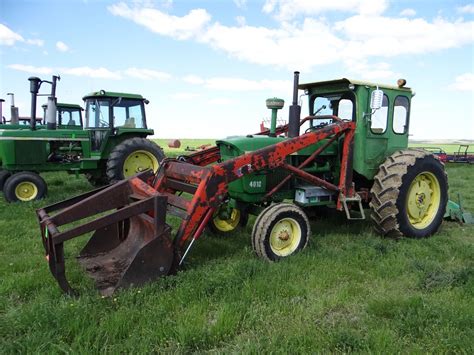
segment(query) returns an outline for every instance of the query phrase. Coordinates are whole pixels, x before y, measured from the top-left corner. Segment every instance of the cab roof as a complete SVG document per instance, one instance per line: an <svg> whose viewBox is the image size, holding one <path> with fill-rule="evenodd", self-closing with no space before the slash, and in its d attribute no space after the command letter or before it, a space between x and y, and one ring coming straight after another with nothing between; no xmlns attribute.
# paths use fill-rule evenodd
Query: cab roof
<svg viewBox="0 0 474 355"><path fill-rule="evenodd" d="M121 97L125 99L142 100L144 100L144 97L140 95L136 94L126 93L114 92L102 90L99 91L90 93L90 94L84 96L83 99L84 100L91 98L103 97L106 98L117 98Z"/></svg>
<svg viewBox="0 0 474 355"><path fill-rule="evenodd" d="M389 85L369 82L349 79L345 78L338 79L325 81L307 83L299 84L298 87L300 89L306 89L323 87L328 86L341 85L345 84L347 85L352 84L358 86L364 86L384 88L405 91L413 91L408 87L399 87L395 85Z"/></svg>

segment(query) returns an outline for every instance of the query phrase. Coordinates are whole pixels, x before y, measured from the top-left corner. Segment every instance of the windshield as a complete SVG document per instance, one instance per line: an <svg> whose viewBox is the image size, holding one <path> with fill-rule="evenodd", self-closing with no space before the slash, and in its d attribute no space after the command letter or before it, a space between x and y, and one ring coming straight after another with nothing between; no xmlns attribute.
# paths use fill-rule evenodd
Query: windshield
<svg viewBox="0 0 474 355"><path fill-rule="evenodd" d="M315 126L326 125L332 122L332 119L324 118L320 116L336 116L344 120L352 121L354 119L354 102L353 95L345 93L341 93L337 94L323 94L311 97L310 106L310 115L317 117L310 122L310 127Z"/></svg>
<svg viewBox="0 0 474 355"><path fill-rule="evenodd" d="M80 109L74 108L57 108L57 121L59 125L77 126L81 126L82 125Z"/></svg>

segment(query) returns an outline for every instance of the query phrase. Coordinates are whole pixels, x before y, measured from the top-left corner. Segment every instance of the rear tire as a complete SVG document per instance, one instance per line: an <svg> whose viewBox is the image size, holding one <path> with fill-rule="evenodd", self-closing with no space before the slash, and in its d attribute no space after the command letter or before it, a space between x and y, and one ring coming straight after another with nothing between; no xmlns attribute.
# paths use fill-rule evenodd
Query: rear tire
<svg viewBox="0 0 474 355"><path fill-rule="evenodd" d="M256 254L260 257L269 261L276 261L294 254L305 248L308 243L311 231L308 219L306 215L302 209L292 204L284 203L278 203L268 207L258 216L252 231L252 246Z"/></svg>
<svg viewBox="0 0 474 355"><path fill-rule="evenodd" d="M165 156L162 149L156 144L148 139L135 137L131 139L126 140L115 147L112 151L107 162L106 174L109 181L112 183L128 178L136 174L146 170L151 169L156 172Z"/></svg>
<svg viewBox="0 0 474 355"><path fill-rule="evenodd" d="M3 191L3 188L6 181L11 175L11 172L9 171L4 170L0 170L0 192Z"/></svg>
<svg viewBox="0 0 474 355"><path fill-rule="evenodd" d="M43 178L37 174L32 172L21 172L13 175L7 180L4 186L4 193L5 199L9 202L16 202L18 201L25 202L42 199L46 196L47 190L47 185Z"/></svg>
<svg viewBox="0 0 474 355"><path fill-rule="evenodd" d="M371 190L371 199L370 206L372 210L371 216L376 232L382 235L392 237L402 237L421 238L430 236L437 232L442 222L448 198L448 183L444 165L433 154L421 149L407 149L393 154L381 165L379 171L375 177L373 186Z"/></svg>

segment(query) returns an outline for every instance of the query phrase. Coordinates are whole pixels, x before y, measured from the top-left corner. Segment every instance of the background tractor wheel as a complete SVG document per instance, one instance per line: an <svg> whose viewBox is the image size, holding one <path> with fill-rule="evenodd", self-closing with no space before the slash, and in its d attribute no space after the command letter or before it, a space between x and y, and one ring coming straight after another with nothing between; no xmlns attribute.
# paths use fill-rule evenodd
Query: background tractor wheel
<svg viewBox="0 0 474 355"><path fill-rule="evenodd" d="M210 230L215 234L223 235L231 232L239 228L246 226L248 221L248 213L235 208L231 208L228 212L227 209L227 204L223 204L216 212L211 220L208 225Z"/></svg>
<svg viewBox="0 0 474 355"><path fill-rule="evenodd" d="M4 193L5 199L9 202L13 202L20 201L24 202L42 199L47 194L47 185L43 178L37 174L32 172L21 172L13 175L7 180L4 186Z"/></svg>
<svg viewBox="0 0 474 355"><path fill-rule="evenodd" d="M133 138L125 141L115 147L111 153L107 163L106 175L109 180L112 183L125 179L143 171L150 169L156 172L161 162L165 157L161 148L153 142L144 138Z"/></svg>
<svg viewBox="0 0 474 355"><path fill-rule="evenodd" d="M308 219L306 215L302 209L292 204L280 203L268 207L258 216L252 231L252 245L255 252L258 256L270 261L276 261L282 258L292 255L305 248L308 242L310 234L310 227Z"/></svg>
<svg viewBox="0 0 474 355"><path fill-rule="evenodd" d="M0 170L0 191L3 191L3 188L6 181L11 175L11 172L4 170Z"/></svg>
<svg viewBox="0 0 474 355"><path fill-rule="evenodd" d="M88 173L86 173L85 176L90 184L95 187L100 187L108 184L109 183L106 175L99 175Z"/></svg>
<svg viewBox="0 0 474 355"><path fill-rule="evenodd" d="M374 183L371 192L371 200L370 204L372 211L371 217L376 231L384 236L397 237L405 236L415 238L421 238L430 236L438 230L442 222L446 207L448 196L448 187L447 176L442 163L433 154L421 149L409 149L396 152L383 163L374 179Z"/></svg>

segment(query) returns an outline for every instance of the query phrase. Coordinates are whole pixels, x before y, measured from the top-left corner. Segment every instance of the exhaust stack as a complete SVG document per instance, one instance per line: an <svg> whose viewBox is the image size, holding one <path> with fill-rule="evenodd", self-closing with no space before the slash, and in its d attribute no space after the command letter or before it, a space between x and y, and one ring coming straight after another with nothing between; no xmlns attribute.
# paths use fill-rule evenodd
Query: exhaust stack
<svg viewBox="0 0 474 355"><path fill-rule="evenodd" d="M27 79L30 81L31 105L31 113L30 124L31 130L36 130L36 109L38 92L42 82L40 78L36 77L31 77Z"/></svg>
<svg viewBox="0 0 474 355"><path fill-rule="evenodd" d="M294 75L293 98L292 104L289 108L288 134L288 137L291 138L298 137L300 132L300 122L301 106L298 105L298 92L299 76L299 72L295 70Z"/></svg>

